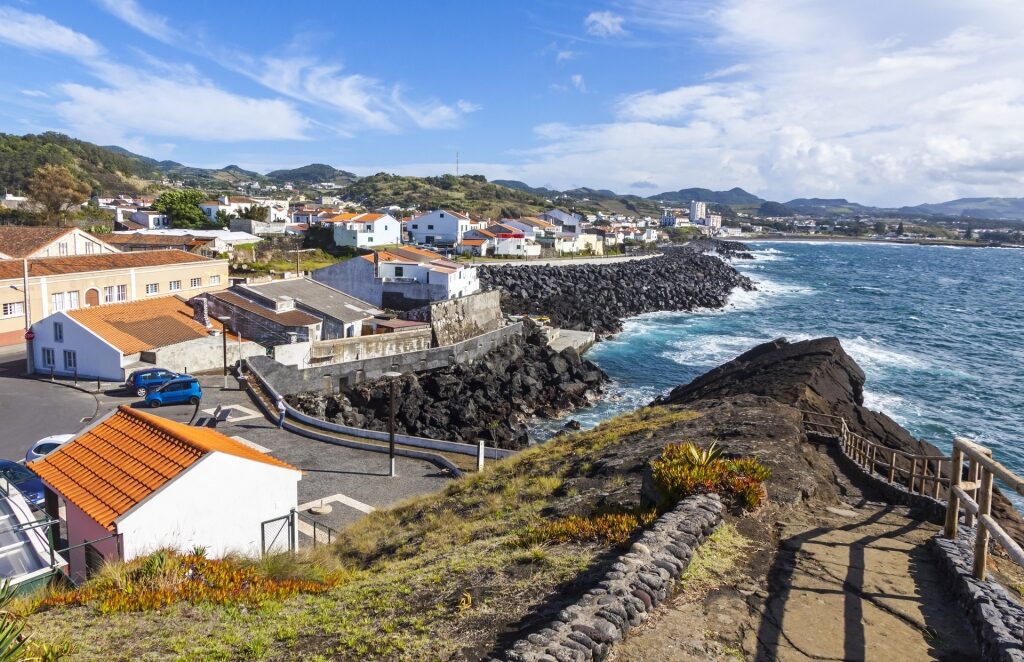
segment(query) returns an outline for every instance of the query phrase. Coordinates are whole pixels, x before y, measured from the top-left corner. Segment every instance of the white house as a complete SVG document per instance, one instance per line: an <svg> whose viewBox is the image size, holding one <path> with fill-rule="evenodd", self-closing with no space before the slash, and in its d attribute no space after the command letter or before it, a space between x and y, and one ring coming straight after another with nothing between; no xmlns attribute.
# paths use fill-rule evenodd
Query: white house
<svg viewBox="0 0 1024 662"><path fill-rule="evenodd" d="M211 221L215 220L218 212L223 211L238 217L246 208L259 206L269 208L267 222L285 222L289 220L289 205L287 200L282 200L262 198L254 198L246 196L234 196L222 195L218 199L201 202L198 206Z"/></svg>
<svg viewBox="0 0 1024 662"><path fill-rule="evenodd" d="M471 229L473 222L468 215L443 209L438 209L413 218L405 226L414 243L443 246L454 246L460 243L464 234Z"/></svg>
<svg viewBox="0 0 1024 662"><path fill-rule="evenodd" d="M130 219L141 226L145 229L157 229L170 227L169 219L167 215L154 210L141 210L133 212L130 216ZM119 213L122 208L118 208Z"/></svg>
<svg viewBox="0 0 1024 662"><path fill-rule="evenodd" d="M127 561L165 547L185 551L202 546L211 558L233 553L255 556L262 552L262 522L288 514L297 504L297 484L303 473L291 465L210 428L190 426L122 405L79 433L70 442L27 466L41 477L48 492L47 513L51 518L64 520L69 546L80 546L70 551L70 574L76 581L86 577L105 560ZM59 517L61 501L65 516Z"/></svg>
<svg viewBox="0 0 1024 662"><path fill-rule="evenodd" d="M553 224L558 227L561 234L566 234L579 235L583 229L582 225L584 221L583 217L574 213L567 213L559 209L555 208L545 213L540 215L540 218Z"/></svg>
<svg viewBox="0 0 1024 662"><path fill-rule="evenodd" d="M464 253L488 254L498 257L509 257L526 258L539 257L541 253L541 246L521 228L506 222L489 225L486 229L474 229L466 233L461 245L466 245L466 242L472 242L470 250L463 250ZM476 244L481 240L485 240L485 244Z"/></svg>
<svg viewBox="0 0 1024 662"><path fill-rule="evenodd" d="M27 226L5 225L0 227L0 259L41 258L118 253L119 249L106 243L98 236L90 234L78 228L64 228L45 226Z"/></svg>
<svg viewBox="0 0 1024 662"><path fill-rule="evenodd" d="M326 221L334 226L334 243L339 246L366 248L389 245L396 245L401 243L401 223L389 214L355 213L343 213L330 218Z"/></svg>
<svg viewBox="0 0 1024 662"><path fill-rule="evenodd" d="M208 249L216 253L230 253L236 246L254 244L264 240L260 237L247 232L218 229L170 229L162 228L161 229L130 231L119 231L114 234L132 234L140 236L189 236L199 239L209 240Z"/></svg>

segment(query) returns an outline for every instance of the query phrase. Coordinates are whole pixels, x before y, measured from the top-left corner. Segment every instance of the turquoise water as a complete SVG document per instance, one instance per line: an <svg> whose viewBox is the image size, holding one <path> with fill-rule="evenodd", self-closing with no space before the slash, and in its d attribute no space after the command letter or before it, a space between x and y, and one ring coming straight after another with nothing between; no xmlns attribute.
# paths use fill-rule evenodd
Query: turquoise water
<svg viewBox="0 0 1024 662"><path fill-rule="evenodd" d="M595 406L572 415L587 427L613 415L630 410L728 360L759 343L781 336L794 340L835 335L866 372L866 405L890 415L914 434L948 451L954 435L967 435L992 448L997 458L1020 474L1024 468L1024 250L959 248L905 245L764 242L752 244L757 260L732 262L735 267L759 283L759 292L736 292L725 310L693 313L654 313L629 320L624 331L613 340L600 343L587 354L615 380L610 390Z"/></svg>

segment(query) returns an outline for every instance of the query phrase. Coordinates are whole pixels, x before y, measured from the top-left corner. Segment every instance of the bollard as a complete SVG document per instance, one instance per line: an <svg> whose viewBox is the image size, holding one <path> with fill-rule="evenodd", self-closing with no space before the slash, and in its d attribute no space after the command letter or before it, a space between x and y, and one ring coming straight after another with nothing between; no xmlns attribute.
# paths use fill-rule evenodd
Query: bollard
<svg viewBox="0 0 1024 662"><path fill-rule="evenodd" d="M97 384L96 391L99 392L101 391L101 382L100 377L97 377Z"/></svg>
<svg viewBox="0 0 1024 662"><path fill-rule="evenodd" d="M54 368L55 367L51 366L50 371L50 380L51 382L54 381Z"/></svg>
<svg viewBox="0 0 1024 662"><path fill-rule="evenodd" d="M74 385L78 387L78 378L77 365L74 370Z"/></svg>
<svg viewBox="0 0 1024 662"><path fill-rule="evenodd" d="M485 443L483 439L478 440L477 465L477 471L482 472L484 468L485 458Z"/></svg>

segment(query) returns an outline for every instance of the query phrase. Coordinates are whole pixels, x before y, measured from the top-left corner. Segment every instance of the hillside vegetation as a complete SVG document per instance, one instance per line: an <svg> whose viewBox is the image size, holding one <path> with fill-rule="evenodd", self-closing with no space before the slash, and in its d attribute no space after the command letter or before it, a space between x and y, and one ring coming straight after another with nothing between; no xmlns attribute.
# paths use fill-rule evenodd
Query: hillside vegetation
<svg viewBox="0 0 1024 662"><path fill-rule="evenodd" d="M426 177L422 178L380 173L361 179L345 188L342 193L344 198L370 208L392 205L398 205L405 208L431 209L442 208L475 213L487 217L534 215L547 210L551 206L544 199L532 194L489 183L483 176L474 175Z"/></svg>

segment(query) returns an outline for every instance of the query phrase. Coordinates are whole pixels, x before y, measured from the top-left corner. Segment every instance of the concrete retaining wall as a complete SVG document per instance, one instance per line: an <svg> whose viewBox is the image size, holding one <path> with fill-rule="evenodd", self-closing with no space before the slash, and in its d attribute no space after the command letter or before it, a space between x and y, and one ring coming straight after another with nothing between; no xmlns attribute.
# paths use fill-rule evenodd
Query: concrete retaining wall
<svg viewBox="0 0 1024 662"><path fill-rule="evenodd" d="M303 392L324 390L329 377L332 389L337 389L339 385L349 386L381 378L386 371L417 372L445 367L458 363L465 363L482 358L493 349L508 341L511 337L522 334L522 323L516 323L466 341L447 346L320 367L313 367L301 370L293 366L283 365L267 357L254 357L250 364L279 394L290 395Z"/></svg>
<svg viewBox="0 0 1024 662"><path fill-rule="evenodd" d="M430 304L430 319L437 345L452 345L500 328L504 323L500 305L500 293L495 290L442 301L437 301Z"/></svg>
<svg viewBox="0 0 1024 662"><path fill-rule="evenodd" d="M967 529L961 522L956 540L947 539L941 533L929 540L929 548L939 561L949 585L968 618L981 647L983 657L987 660L1003 662L1024 662L1024 608L1013 599L1003 587L993 581L980 581L972 577L974 529Z"/></svg>
<svg viewBox="0 0 1024 662"><path fill-rule="evenodd" d="M223 368L223 338L219 336L211 336L163 347L140 353L140 360L166 369L182 372L187 368L192 373ZM238 341L229 338L227 344L227 359L229 367L235 365L239 360L257 356L265 357L266 349L255 342L242 341L240 349Z"/></svg>
<svg viewBox="0 0 1024 662"><path fill-rule="evenodd" d="M432 331L430 327L397 331L390 333L360 336L316 343L313 345L309 361L311 366L323 366L421 351L431 348L433 344Z"/></svg>
<svg viewBox="0 0 1024 662"><path fill-rule="evenodd" d="M604 660L613 644L624 639L630 630L644 622L657 606L673 594L678 580L689 564L693 553L722 520L723 506L716 495L700 495L684 499L671 511L658 518L617 561L598 583L574 604L562 610L556 619L540 630L516 642L512 647L489 662L546 662L554 660Z"/></svg>

